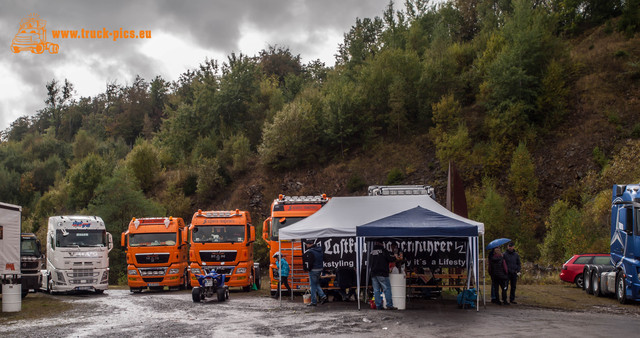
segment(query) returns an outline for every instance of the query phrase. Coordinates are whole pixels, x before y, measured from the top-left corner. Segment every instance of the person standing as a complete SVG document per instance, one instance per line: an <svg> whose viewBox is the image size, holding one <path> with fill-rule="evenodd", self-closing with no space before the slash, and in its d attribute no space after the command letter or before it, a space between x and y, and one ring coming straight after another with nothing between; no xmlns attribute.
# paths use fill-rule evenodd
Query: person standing
<svg viewBox="0 0 640 338"><path fill-rule="evenodd" d="M279 251L275 253L273 257L276 258L276 265L280 273L280 278L278 282L277 292L275 298L279 297L280 292L281 288L281 283L287 288L289 297L292 294L292 290L288 282L289 271L290 269L288 264L286 260L281 255Z"/></svg>
<svg viewBox="0 0 640 338"><path fill-rule="evenodd" d="M491 257L492 259L494 253L494 249L490 249L488 256L489 264L489 274L492 281L491 288L490 286L491 292L491 303L494 303L500 305L502 304L497 300L497 295L499 291L500 290L496 289L497 283L492 283L495 279L491 266Z"/></svg>
<svg viewBox="0 0 640 338"><path fill-rule="evenodd" d="M311 293L311 303L307 306L317 306L317 299L316 294L318 295L321 304L326 303L328 298L323 291L320 285L320 278L323 268L323 255L322 248L318 246L311 242L307 242L306 245L307 252L305 252L305 256L309 257L311 261L309 272L309 278Z"/></svg>
<svg viewBox="0 0 640 338"><path fill-rule="evenodd" d="M502 299L502 304L509 305L507 301L507 285L506 285L508 277L507 272L507 267L500 248L498 247L494 249L493 254L490 259L490 270L492 278L492 288L495 288L496 291L501 289ZM499 305L500 303L500 292L496 292L496 300Z"/></svg>
<svg viewBox="0 0 640 338"><path fill-rule="evenodd" d="M376 241L370 255L370 265L375 304L377 309L383 309L382 299L380 295L381 289L384 293L387 305L386 309L391 310L396 310L397 308L393 306L392 296L389 275L389 263L395 262L396 258L388 251L384 247L381 241Z"/></svg>
<svg viewBox="0 0 640 338"><path fill-rule="evenodd" d="M507 285L510 289L509 301L513 304L517 304L515 301L516 284L521 270L521 261L519 255L515 250L515 246L514 242L510 242L504 255L504 259L506 263L508 272L508 276Z"/></svg>

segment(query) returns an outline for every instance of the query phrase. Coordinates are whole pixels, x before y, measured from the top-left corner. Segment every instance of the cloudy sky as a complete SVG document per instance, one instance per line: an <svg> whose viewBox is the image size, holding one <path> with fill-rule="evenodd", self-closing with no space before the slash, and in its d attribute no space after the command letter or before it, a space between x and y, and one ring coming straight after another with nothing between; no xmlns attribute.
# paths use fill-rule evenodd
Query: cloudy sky
<svg viewBox="0 0 640 338"><path fill-rule="evenodd" d="M168 80L175 80L187 69L194 68L208 57L223 62L231 52L241 52L252 56L271 45L289 47L293 54L300 54L304 63L318 58L328 66L333 66L338 45L357 18L381 16L389 0L273 0L123 1L20 1L1 1L0 10L0 54L0 130L5 130L17 117L34 114L45 105L46 83L54 79L63 82L65 78L75 85L76 97L93 96L104 91L107 83L131 84L137 73L148 81L158 75ZM11 51L12 40L18 31L21 19L37 12L40 20L46 20L47 40L59 44L59 54L50 54L46 51L40 55L25 51L16 54ZM120 31L135 30L151 30L150 39L84 39L53 39L52 30L73 30Z"/></svg>

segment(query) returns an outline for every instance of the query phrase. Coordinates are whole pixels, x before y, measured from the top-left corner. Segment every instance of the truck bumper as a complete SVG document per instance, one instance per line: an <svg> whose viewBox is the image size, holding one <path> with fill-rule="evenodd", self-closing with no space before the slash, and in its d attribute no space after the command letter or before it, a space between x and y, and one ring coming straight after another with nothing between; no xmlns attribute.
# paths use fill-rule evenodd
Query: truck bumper
<svg viewBox="0 0 640 338"><path fill-rule="evenodd" d="M176 275L160 277L142 277L138 275L136 276L128 276L128 284L130 288L140 288L164 286L173 287L181 285L181 275Z"/></svg>
<svg viewBox="0 0 640 338"><path fill-rule="evenodd" d="M48 276L48 280L50 280L51 291L56 292L87 291L108 290L108 278L109 268L105 269L94 269L90 271L79 272L72 270L55 270ZM43 285L45 282L43 279Z"/></svg>
<svg viewBox="0 0 640 338"><path fill-rule="evenodd" d="M127 268L127 274L130 271L136 271L135 275L128 274L128 287L133 288L160 287L169 286L167 287L173 287L180 286L182 283L184 270L184 266L180 267L175 265L159 267L143 267L139 268L130 264ZM169 274L168 273L171 269L177 269L179 273ZM162 273L162 275L147 273L151 270Z"/></svg>
<svg viewBox="0 0 640 338"><path fill-rule="evenodd" d="M22 285L22 289L23 291L31 289L37 290L40 288L41 282L41 277L40 273L32 274L25 274L23 273L21 277Z"/></svg>

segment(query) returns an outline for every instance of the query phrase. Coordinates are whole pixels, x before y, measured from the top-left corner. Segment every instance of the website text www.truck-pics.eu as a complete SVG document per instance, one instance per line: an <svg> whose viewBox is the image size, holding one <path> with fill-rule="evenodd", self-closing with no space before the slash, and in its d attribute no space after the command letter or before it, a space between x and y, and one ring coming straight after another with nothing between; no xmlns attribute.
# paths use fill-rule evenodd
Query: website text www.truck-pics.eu
<svg viewBox="0 0 640 338"><path fill-rule="evenodd" d="M53 30L51 31L53 39L107 39L112 38L114 42L119 39L151 39L151 30L126 30L122 28L118 30L107 30L105 27L101 30L87 30L83 29L79 30Z"/></svg>

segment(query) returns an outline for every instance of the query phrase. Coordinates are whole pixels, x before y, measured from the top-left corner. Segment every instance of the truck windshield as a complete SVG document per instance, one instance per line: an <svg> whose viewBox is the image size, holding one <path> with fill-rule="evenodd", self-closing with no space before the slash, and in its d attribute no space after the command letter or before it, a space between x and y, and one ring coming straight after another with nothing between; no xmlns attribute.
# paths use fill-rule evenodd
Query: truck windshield
<svg viewBox="0 0 640 338"><path fill-rule="evenodd" d="M243 242L245 238L245 226L241 225L210 226L201 226L203 225L195 227L192 234L193 242L200 243L217 243L224 242L228 243Z"/></svg>
<svg viewBox="0 0 640 338"><path fill-rule="evenodd" d="M66 230L67 235L65 236L61 230L56 230L56 247L104 247L107 243L105 230Z"/></svg>
<svg viewBox="0 0 640 338"><path fill-rule="evenodd" d="M272 225L272 229L271 239L274 240L278 240L278 233L279 229L292 225L305 218L306 217L273 217Z"/></svg>
<svg viewBox="0 0 640 338"><path fill-rule="evenodd" d="M22 238L21 241L21 256L41 256L40 252L36 243L36 239L34 238Z"/></svg>
<svg viewBox="0 0 640 338"><path fill-rule="evenodd" d="M129 234L129 244L131 247L146 246L174 246L176 243L177 233L143 233L139 234Z"/></svg>

